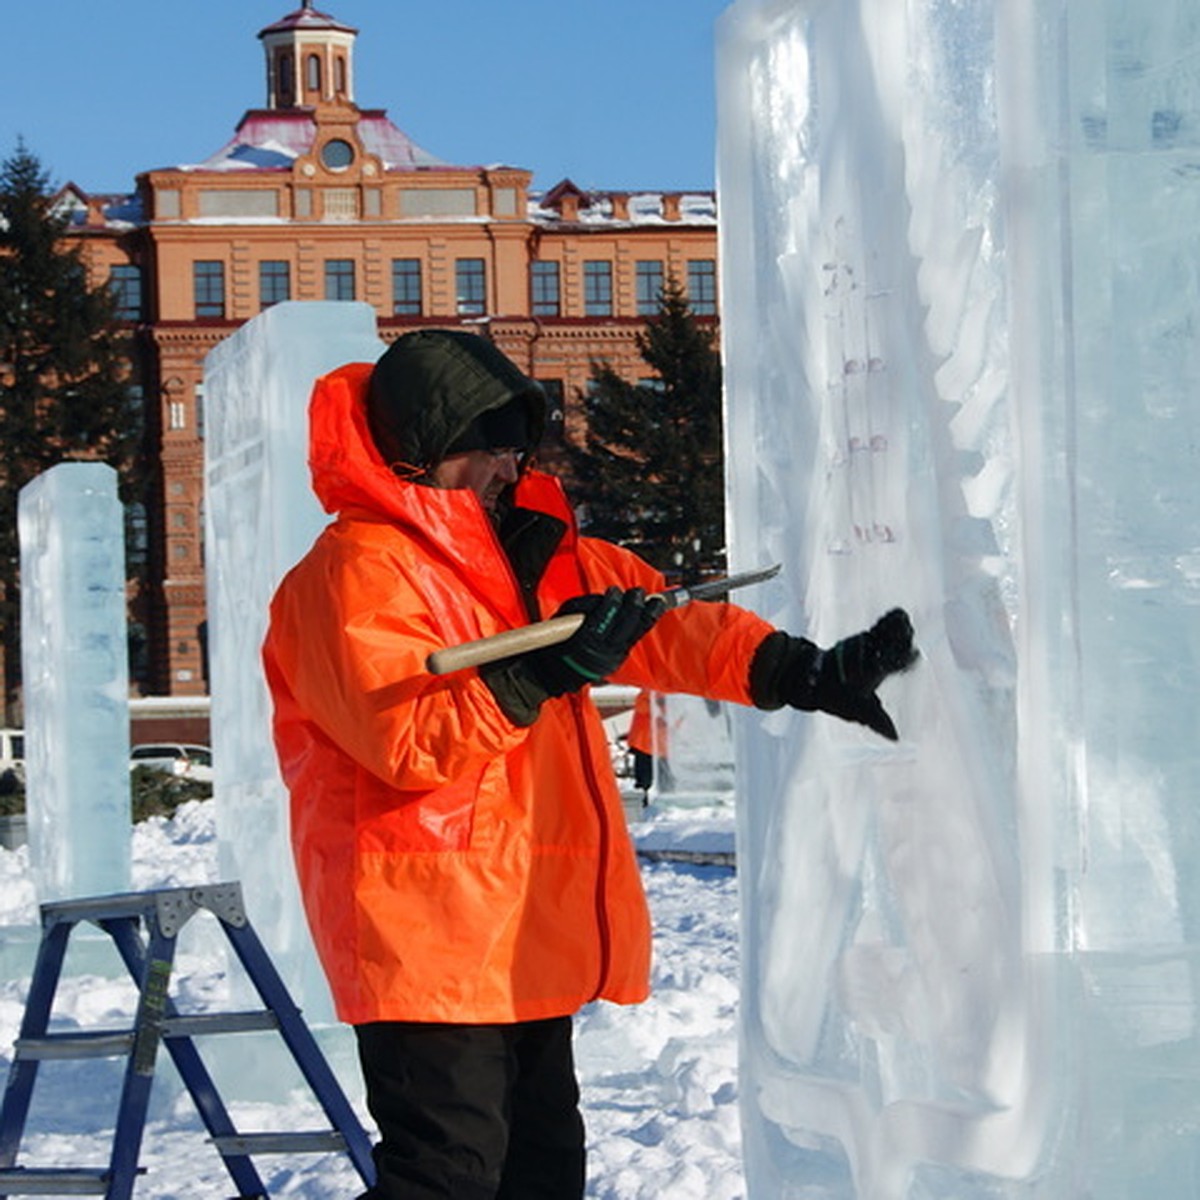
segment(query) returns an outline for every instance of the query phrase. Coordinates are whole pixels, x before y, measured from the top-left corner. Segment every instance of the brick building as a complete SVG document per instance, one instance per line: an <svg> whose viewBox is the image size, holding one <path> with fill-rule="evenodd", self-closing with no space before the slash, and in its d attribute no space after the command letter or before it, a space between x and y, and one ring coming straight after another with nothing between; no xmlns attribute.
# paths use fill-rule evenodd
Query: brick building
<svg viewBox="0 0 1200 1200"><path fill-rule="evenodd" d="M557 405L544 457L553 459L555 438L581 436L581 402L593 360L605 360L632 381L647 373L633 342L668 276L686 287L695 313L716 318L716 213L713 193L586 193L566 179L544 192L533 191L531 172L511 166L458 166L441 161L412 142L382 111L355 103L353 54L357 32L306 2L258 34L265 51L265 106L245 112L230 141L204 162L143 172L129 196L90 196L71 184L59 194L95 279L109 280L136 335L136 369L157 467L152 500L129 523L136 552L146 555L149 585L136 608L147 646L137 684L146 693L192 695L206 693L203 534L203 361L211 347L264 308L283 300L359 300L373 305L385 341L416 326L469 327L490 338L549 390Z"/></svg>

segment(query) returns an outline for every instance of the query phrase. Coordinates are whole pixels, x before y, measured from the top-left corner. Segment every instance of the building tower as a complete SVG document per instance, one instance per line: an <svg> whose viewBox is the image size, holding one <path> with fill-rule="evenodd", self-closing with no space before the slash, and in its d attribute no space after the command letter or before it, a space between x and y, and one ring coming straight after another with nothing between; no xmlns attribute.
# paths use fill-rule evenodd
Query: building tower
<svg viewBox="0 0 1200 1200"><path fill-rule="evenodd" d="M205 643L203 364L207 353L245 321L281 300L355 300L373 305L384 341L421 325L469 329L490 338L529 374L540 380L556 403L543 457L553 462L556 445L583 437L584 395L594 362L603 361L632 381L647 373L635 342L668 277L684 285L697 315L716 318L716 207L712 192L603 192L580 188L567 179L535 192L532 171L508 165L453 165L422 149L380 109L358 107L353 69L357 30L304 3L257 34L264 48L265 106L244 111L231 139L205 161L143 171L134 196L90 197L75 187L61 199L78 217L71 234L84 242L90 272L118 292L122 314L137 334L138 370L155 468L155 492L145 501L146 581L134 605L146 642L145 667L134 676L146 694L203 695L208 689Z"/></svg>
<svg viewBox="0 0 1200 1200"><path fill-rule="evenodd" d="M304 0L302 7L257 34L264 44L267 70L267 107L272 110L319 106L331 102L354 103L352 46L358 32L313 9L310 0Z"/></svg>

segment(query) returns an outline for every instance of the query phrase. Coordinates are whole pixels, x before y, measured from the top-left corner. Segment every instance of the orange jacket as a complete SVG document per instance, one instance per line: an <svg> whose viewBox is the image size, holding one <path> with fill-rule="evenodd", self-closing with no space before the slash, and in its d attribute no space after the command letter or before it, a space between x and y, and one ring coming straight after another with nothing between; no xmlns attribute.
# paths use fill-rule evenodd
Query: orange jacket
<svg viewBox="0 0 1200 1200"><path fill-rule="evenodd" d="M655 696L653 703L653 719L651 693L642 688L636 696L627 737L627 744L630 749L648 755L666 756L668 751L667 740L667 723L660 696Z"/></svg>
<svg viewBox="0 0 1200 1200"><path fill-rule="evenodd" d="M315 491L335 519L281 584L273 602L263 657L275 707L274 731L282 772L290 792L293 847L307 916L342 1021L507 1022L570 1014L595 997L634 1003L648 994L650 936L647 910L599 715L586 692L547 701L534 725L521 729L507 719L474 669L435 678L423 666L431 650L525 624L529 619L510 566L483 507L469 490L440 490L400 480L386 467L369 437L362 403L371 364L350 364L316 382L311 403L311 465ZM725 604L695 603L666 614L633 651L614 681L747 703L751 655L772 627L750 612ZM553 478L530 470L516 487L520 505L558 516L569 526L538 585L540 611L551 615L566 598L613 584L660 589L663 579L642 560L610 544L578 536L562 491Z"/></svg>

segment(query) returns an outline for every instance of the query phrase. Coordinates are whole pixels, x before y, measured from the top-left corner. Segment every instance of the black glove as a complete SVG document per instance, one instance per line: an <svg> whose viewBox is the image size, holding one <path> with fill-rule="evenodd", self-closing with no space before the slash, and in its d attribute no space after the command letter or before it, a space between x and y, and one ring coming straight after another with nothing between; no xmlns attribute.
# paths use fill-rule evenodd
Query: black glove
<svg viewBox="0 0 1200 1200"><path fill-rule="evenodd" d="M652 627L664 610L664 601L658 596L647 597L643 588L634 588L623 592L614 585L601 596L587 595L566 602L555 615L582 612L586 614L582 625L567 641L527 654L527 666L550 696L558 696L606 678L619 668L636 642Z"/></svg>
<svg viewBox="0 0 1200 1200"><path fill-rule="evenodd" d="M547 697L564 695L605 679L619 668L636 642L651 628L666 608L661 596L647 596L642 587L624 591L614 586L601 595L592 594L573 598L560 607L555 616L584 612L584 621L569 639L557 644L481 667L479 673L506 714L517 725L530 725Z"/></svg>
<svg viewBox="0 0 1200 1200"><path fill-rule="evenodd" d="M912 644L913 630L910 619L902 609L892 609L869 630L840 641L825 651L806 640L778 632L769 635L758 648L751 669L751 695L757 707L773 710L786 704L807 711L819 710L868 727L889 740L898 740L897 729L874 692L890 674L909 669L920 656Z"/></svg>

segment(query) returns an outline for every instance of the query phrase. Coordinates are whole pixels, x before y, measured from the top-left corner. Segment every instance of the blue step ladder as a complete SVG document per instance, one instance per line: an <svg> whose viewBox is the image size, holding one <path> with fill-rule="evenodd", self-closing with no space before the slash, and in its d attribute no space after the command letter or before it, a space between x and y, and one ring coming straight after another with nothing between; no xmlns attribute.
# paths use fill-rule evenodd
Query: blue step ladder
<svg viewBox="0 0 1200 1200"><path fill-rule="evenodd" d="M245 914L240 884L230 882L48 903L41 906L42 935L0 1114L0 1200L11 1195L102 1195L108 1200L130 1200L141 1169L138 1161L160 1042L166 1047L238 1192L238 1200L269 1196L251 1157L256 1154L346 1152L367 1187L375 1180L368 1136ZM16 1166L40 1062L44 1061L127 1056L109 1163L105 1168ZM194 1043L195 1036L277 1029L329 1121L328 1130L239 1133ZM109 935L140 992L132 1029L54 1032L48 1028L70 934L80 922L91 922ZM178 933L200 909L215 916L264 1004L261 1011L186 1014L179 1011L168 993Z"/></svg>

